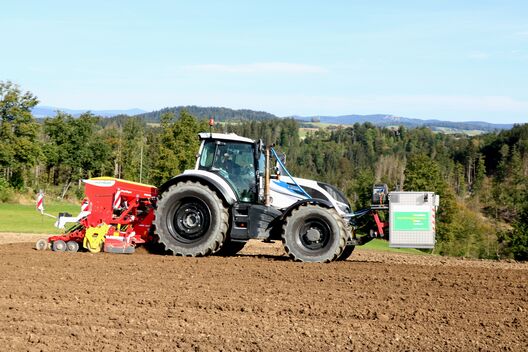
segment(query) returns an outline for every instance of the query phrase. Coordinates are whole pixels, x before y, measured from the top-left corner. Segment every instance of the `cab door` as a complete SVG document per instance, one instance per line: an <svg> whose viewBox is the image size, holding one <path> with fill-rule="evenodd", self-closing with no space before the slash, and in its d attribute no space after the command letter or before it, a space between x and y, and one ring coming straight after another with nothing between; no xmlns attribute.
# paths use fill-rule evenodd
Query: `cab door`
<svg viewBox="0 0 528 352"><path fill-rule="evenodd" d="M258 194L257 185L257 179L255 155L255 145L250 143L227 141L212 140L210 141L205 141L199 163L199 169L205 170L216 173L227 181L235 192L240 202L252 203L256 202Z"/></svg>

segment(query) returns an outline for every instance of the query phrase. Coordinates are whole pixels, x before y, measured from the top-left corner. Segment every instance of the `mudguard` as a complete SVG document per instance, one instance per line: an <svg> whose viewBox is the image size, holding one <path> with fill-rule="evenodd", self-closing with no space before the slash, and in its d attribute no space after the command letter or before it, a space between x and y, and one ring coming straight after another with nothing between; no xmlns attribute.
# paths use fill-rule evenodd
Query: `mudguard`
<svg viewBox="0 0 528 352"><path fill-rule="evenodd" d="M302 205L307 204L321 205L327 208L335 208L333 204L327 200L320 199L316 198L312 198L310 199L306 199L300 200L291 205L283 211L283 213L280 219L283 220L288 216L289 216L292 211Z"/></svg>
<svg viewBox="0 0 528 352"><path fill-rule="evenodd" d="M221 177L214 173L202 170L187 170L183 173L174 177L159 187L158 194L162 197L164 192L173 185L179 182L192 181L198 181L207 185L214 189L218 190L224 201L230 205L234 204L238 199L232 187Z"/></svg>

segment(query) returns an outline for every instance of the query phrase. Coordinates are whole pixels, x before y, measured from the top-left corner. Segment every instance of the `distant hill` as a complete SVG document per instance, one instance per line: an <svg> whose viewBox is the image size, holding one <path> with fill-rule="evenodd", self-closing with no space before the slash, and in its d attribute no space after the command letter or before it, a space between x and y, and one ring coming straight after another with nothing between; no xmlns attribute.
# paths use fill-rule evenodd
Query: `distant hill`
<svg viewBox="0 0 528 352"><path fill-rule="evenodd" d="M475 134L500 130L511 129L514 124L496 124L479 121L456 122L433 119L424 120L413 118L400 117L386 114L358 115L353 114L338 116L291 116L297 121L309 123L316 121L323 123L342 125L352 125L356 123L362 124L368 122L378 126L398 126L402 125L408 128L427 127L433 130L448 133L464 133ZM243 109L238 110L222 107L202 107L194 106L183 106L169 107L150 112L139 109L113 110L91 110L94 115L106 117L116 117L136 116L148 122L159 122L162 114L167 113L174 113L177 117L183 108L197 118L207 118L214 117L216 121L264 120L280 118L268 112ZM90 110L78 110L59 108L39 105L33 109L33 115L37 118L51 117L55 116L57 110L76 116Z"/></svg>
<svg viewBox="0 0 528 352"><path fill-rule="evenodd" d="M140 114L145 113L145 110L137 109L137 108L122 110L91 110L71 109L61 108L49 106L44 106L38 105L32 109L32 113L34 117L39 118L52 117L56 116L57 111L61 111L65 113L70 114L76 117L80 116L83 113L89 111L95 115L105 117L111 117L119 115L127 115L132 116Z"/></svg>
<svg viewBox="0 0 528 352"><path fill-rule="evenodd" d="M372 115L354 115L332 116L295 116L294 118L301 121L317 121L324 123L350 125L357 123L364 123L369 122L378 126L397 126L402 125L408 128L424 127L428 127L433 130L442 131L450 130L454 132L459 131L477 131L488 132L496 130L511 129L514 124L496 124L479 121L457 122L436 120L434 119L424 120L412 118L400 117L392 115L378 114Z"/></svg>
<svg viewBox="0 0 528 352"><path fill-rule="evenodd" d="M397 126L402 125L408 128L424 127L428 127L435 131L448 132L487 132L512 128L514 124L496 124L478 121L460 122L443 121L434 119L424 120L412 118L400 117L384 114L376 114L372 115L354 115L332 116L293 116L293 118L302 121L310 122L314 120L318 120L322 123L349 125L369 122L378 126ZM136 115L150 122L159 122L162 113L173 112L177 117L182 109L186 109L190 114L199 118L206 118L213 117L218 121L247 120L262 120L266 119L279 118L278 116L265 112L246 109L236 110L228 108L219 107L178 106L165 108L160 110Z"/></svg>
<svg viewBox="0 0 528 352"><path fill-rule="evenodd" d="M213 117L218 121L245 120L261 120L279 118L275 115L265 112L246 109L235 110L233 109L221 107L209 107L187 106L179 106L175 107L169 107L155 111L137 115L138 117L143 118L147 121L152 122L159 122L162 114L167 113L173 113L177 116L179 116L181 110L184 109L192 115L198 118L208 118Z"/></svg>

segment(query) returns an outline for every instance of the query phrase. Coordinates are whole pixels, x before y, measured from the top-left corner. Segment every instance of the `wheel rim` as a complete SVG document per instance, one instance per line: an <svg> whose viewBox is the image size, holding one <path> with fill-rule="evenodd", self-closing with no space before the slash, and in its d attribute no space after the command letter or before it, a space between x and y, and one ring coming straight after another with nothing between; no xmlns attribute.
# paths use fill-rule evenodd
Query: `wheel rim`
<svg viewBox="0 0 528 352"><path fill-rule="evenodd" d="M305 248L309 250L316 251L325 248L329 242L332 234L332 231L330 227L324 220L320 219L308 219L299 229L298 238L301 245Z"/></svg>
<svg viewBox="0 0 528 352"><path fill-rule="evenodd" d="M199 241L209 230L211 219L211 215L209 207L201 200L194 198L187 198L176 204L169 215L168 229L172 237L183 243L193 243Z"/></svg>
<svg viewBox="0 0 528 352"><path fill-rule="evenodd" d="M48 243L48 241L43 239L41 239L36 242L36 249L39 250L43 250L47 249Z"/></svg>
<svg viewBox="0 0 528 352"><path fill-rule="evenodd" d="M70 241L66 243L68 251L77 252L79 247L77 243L78 242Z"/></svg>
<svg viewBox="0 0 528 352"><path fill-rule="evenodd" d="M55 251L59 251L61 252L66 251L67 247L65 242L61 240L59 240L54 242L54 249Z"/></svg>

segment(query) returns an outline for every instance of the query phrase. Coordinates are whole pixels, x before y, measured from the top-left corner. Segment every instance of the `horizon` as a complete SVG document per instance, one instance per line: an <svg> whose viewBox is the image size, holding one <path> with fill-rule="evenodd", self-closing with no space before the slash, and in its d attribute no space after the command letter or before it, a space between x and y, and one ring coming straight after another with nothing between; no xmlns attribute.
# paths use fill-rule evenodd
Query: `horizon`
<svg viewBox="0 0 528 352"><path fill-rule="evenodd" d="M139 1L115 2L94 1L86 4L73 4L65 1L6 3L0 16L0 31L17 34L3 37L4 47L9 49L9 55L0 56L0 81L9 80L37 96L42 105L75 110L127 110L132 105L148 112L181 105L216 106L269 112L277 116L317 116L370 115L386 110L387 115L458 122L481 121L492 123L528 123L528 91L525 87L528 71L528 4L522 1L490 1L467 3L446 0L440 4L406 1L396 4L385 0L372 5L338 0L332 4L270 1L263 4L250 4L242 1L185 3L177 4L167 1L155 1L148 4Z"/></svg>
<svg viewBox="0 0 528 352"><path fill-rule="evenodd" d="M234 110L248 110L267 113L274 115L279 118L294 118L298 117L302 118L315 117L333 117L335 118L351 116L389 116L397 118L404 118L428 121L435 120L448 122L469 123L481 122L499 125L506 125L523 124L528 122L515 122L511 123L507 122L491 122L480 120L468 120L454 121L445 119L425 118L406 116L402 116L386 113L381 113L357 114L353 113L340 115L296 115L282 116L274 114L268 111L260 110L256 110L244 108L240 109L231 108L226 106L199 106L193 105L200 108L224 108ZM88 109L76 108L58 107L39 104L34 108L41 108L57 110L64 112L72 111L77 112L90 112L94 113L101 112L120 112L120 113L133 110L138 110L142 112L129 116L133 116L159 111L166 109L192 106L192 105L167 106L162 108L151 110L147 110L135 107L124 109L117 108L101 109ZM103 116L107 118L111 116Z"/></svg>

